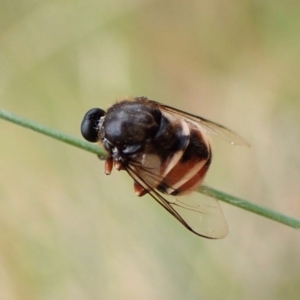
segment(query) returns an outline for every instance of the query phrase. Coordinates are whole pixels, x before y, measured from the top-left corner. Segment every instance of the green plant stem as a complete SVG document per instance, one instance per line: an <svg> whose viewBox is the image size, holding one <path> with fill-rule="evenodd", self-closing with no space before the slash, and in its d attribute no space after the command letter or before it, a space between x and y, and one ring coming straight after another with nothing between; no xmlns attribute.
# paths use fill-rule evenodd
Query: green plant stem
<svg viewBox="0 0 300 300"><path fill-rule="evenodd" d="M230 195L207 186L202 186L197 190L203 194L214 198L246 210L262 216L273 220L286 225L297 229L300 228L300 220L290 217L275 211L256 204L242 199L235 196Z"/></svg>
<svg viewBox="0 0 300 300"><path fill-rule="evenodd" d="M89 143L83 140L54 129L24 118L1 109L0 110L0 118L1 118L16 124L33 130L40 133L66 143L82 149L95 154L102 156L106 155L104 151L98 145Z"/></svg>
<svg viewBox="0 0 300 300"><path fill-rule="evenodd" d="M86 142L81 139L72 136L65 133L48 127L35 122L16 115L1 109L0 110L0 118L1 118L16 124L33 130L58 140L69 144L98 155L103 157L107 156L106 155L105 151L98 145L93 144ZM207 186L201 186L198 190L198 192L217 199L246 210L281 223L294 228L300 228L300 220L298 220L269 209L250 202L234 196L230 195Z"/></svg>

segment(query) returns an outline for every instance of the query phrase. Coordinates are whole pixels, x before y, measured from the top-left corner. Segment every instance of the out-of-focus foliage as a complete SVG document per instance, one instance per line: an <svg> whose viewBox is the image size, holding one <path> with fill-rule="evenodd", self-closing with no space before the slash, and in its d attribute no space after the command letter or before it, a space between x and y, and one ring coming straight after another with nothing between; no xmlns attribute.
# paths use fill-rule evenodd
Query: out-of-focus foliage
<svg viewBox="0 0 300 300"><path fill-rule="evenodd" d="M0 6L0 99L1 107L48 125L78 136L80 123L84 113L92 107L106 108L116 100L125 96L144 96L212 119L238 132L251 143L252 148L234 147L213 138L214 162L205 183L296 217L300 218L300 84L300 1L220 1L154 1L148 0L104 1L41 1L37 0L15 1L2 0ZM222 203L230 230L229 236L224 240L214 241L202 239L189 232L148 197L135 198L131 180L124 172L115 172L108 177L103 174L103 164L92 155L8 123L1 120L0 201L0 299L178 299L298 299L300 292L300 237L297 231Z"/></svg>

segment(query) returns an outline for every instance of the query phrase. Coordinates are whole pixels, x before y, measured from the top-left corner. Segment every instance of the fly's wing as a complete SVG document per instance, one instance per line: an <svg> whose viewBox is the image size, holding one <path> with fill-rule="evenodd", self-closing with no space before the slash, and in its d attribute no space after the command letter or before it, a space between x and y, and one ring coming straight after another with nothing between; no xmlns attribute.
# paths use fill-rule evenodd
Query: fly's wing
<svg viewBox="0 0 300 300"><path fill-rule="evenodd" d="M188 113L172 107L170 106L164 105L158 102L151 100L148 101L154 103L159 106L162 111L166 111L174 113L183 117L191 120L199 124L207 133L212 134L219 136L228 142L237 145L250 146L250 144L241 137L229 129L219 124L201 117L199 116Z"/></svg>
<svg viewBox="0 0 300 300"><path fill-rule="evenodd" d="M197 195L197 193L192 193L185 196L173 196L162 194L149 185L147 182L153 183L156 179L159 184L160 180L155 174L151 174L151 171L143 170L144 177L139 176L136 170L137 166L130 164L124 167L133 180L139 184L162 206L183 225L192 232L203 237L214 239L222 238L226 236L228 232L227 224L219 204L217 200L203 196Z"/></svg>
<svg viewBox="0 0 300 300"><path fill-rule="evenodd" d="M210 238L215 239L221 238L225 237L228 233L228 227L219 203L216 199L209 198L203 195L200 195L194 192L186 196L178 197L174 197L175 199L174 203L169 202L170 206L184 219L191 229L191 230L199 235ZM168 201L167 198L172 196L167 196L166 201Z"/></svg>

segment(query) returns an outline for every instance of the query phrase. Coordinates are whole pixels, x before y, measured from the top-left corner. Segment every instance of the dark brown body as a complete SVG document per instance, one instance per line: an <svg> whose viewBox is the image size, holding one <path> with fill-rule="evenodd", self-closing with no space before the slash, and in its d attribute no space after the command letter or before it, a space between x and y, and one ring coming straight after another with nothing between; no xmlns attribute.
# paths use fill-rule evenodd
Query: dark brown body
<svg viewBox="0 0 300 300"><path fill-rule="evenodd" d="M117 170L125 170L133 178L135 193L139 196L149 193L154 199L187 228L198 235L209 238L220 238L227 235L227 225L217 200L190 196L191 192L197 189L202 182L209 168L212 158L211 147L206 132L221 136L232 144L248 145L245 141L234 133L221 125L192 114L187 113L143 97L139 97L131 100L123 100L110 107L106 112L98 108L92 109L86 113L81 125L81 131L84 138L91 142L100 142L109 154L105 163L105 173L110 174L114 165ZM188 197L177 197L188 194Z"/></svg>
<svg viewBox="0 0 300 300"><path fill-rule="evenodd" d="M106 114L100 130L100 137L106 149L111 155L109 159L111 159L118 163L126 164L130 162L138 176L142 177L150 189L156 189L165 194L174 195L180 195L188 193L196 189L202 182L209 167L211 160L211 153L209 141L197 123L162 109L158 104L151 102L144 98L138 98L133 101L124 100L110 107ZM136 187L137 194L144 194L144 192L139 192L138 187Z"/></svg>

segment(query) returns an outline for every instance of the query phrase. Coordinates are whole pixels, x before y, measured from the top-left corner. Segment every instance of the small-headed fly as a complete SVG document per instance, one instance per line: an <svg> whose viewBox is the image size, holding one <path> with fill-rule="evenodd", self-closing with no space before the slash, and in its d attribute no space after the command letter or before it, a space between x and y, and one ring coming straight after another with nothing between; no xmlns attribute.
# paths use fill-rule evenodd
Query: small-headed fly
<svg viewBox="0 0 300 300"><path fill-rule="evenodd" d="M131 100L122 100L111 106L107 111L97 108L89 110L85 115L81 125L81 131L84 138L90 142L100 142L108 153L105 163L105 173L110 174L114 165L117 170L124 170L134 179L134 189L137 196L149 194L172 215L189 230L200 236L213 239L225 237L228 231L226 222L219 204L217 200L198 195L192 197L193 193L202 183L211 163L212 155L211 147L207 133L214 134L220 136L232 144L249 145L242 138L223 126L203 118L174 108L143 97L138 97Z"/></svg>

